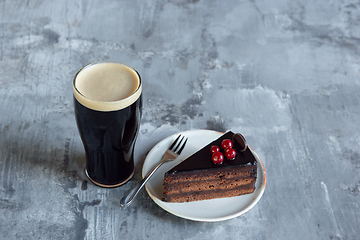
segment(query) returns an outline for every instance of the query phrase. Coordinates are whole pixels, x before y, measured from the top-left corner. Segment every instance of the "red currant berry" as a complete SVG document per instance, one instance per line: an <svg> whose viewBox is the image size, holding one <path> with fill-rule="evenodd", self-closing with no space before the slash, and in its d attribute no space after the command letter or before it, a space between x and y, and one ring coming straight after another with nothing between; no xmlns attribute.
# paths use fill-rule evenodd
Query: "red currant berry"
<svg viewBox="0 0 360 240"><path fill-rule="evenodd" d="M226 150L228 148L232 148L233 146L233 144L231 140L229 139L224 139L221 144L222 149Z"/></svg>
<svg viewBox="0 0 360 240"><path fill-rule="evenodd" d="M220 148L218 146L214 145L213 145L210 150L212 152L210 153L220 152Z"/></svg>
<svg viewBox="0 0 360 240"><path fill-rule="evenodd" d="M216 164L222 164L222 163L224 159L224 155L220 152L216 152L212 154L212 161Z"/></svg>
<svg viewBox="0 0 360 240"><path fill-rule="evenodd" d="M232 148L227 148L225 151L225 157L230 160L234 160L236 156L236 151Z"/></svg>

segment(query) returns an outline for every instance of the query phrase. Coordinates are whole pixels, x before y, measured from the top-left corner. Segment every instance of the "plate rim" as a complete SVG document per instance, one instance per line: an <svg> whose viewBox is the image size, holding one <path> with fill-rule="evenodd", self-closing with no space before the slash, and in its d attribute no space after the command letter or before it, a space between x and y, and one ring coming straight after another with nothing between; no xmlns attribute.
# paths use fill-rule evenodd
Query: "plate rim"
<svg viewBox="0 0 360 240"><path fill-rule="evenodd" d="M249 146L248 146L254 155L257 160L262 164L258 165L258 169L260 168L263 173L263 178L261 184L260 182L261 188L258 193L256 191L256 195L250 203L243 209L239 211L220 217L193 217L185 215L180 215L182 213L174 212L167 208L164 204L187 204L185 203L165 203L156 197L152 194L148 187L148 182L145 186L146 191L152 200L160 207L164 210L176 216L181 218L195 221L206 222L212 222L223 221L235 218L244 214L253 208L259 201L264 193L266 187L267 179L265 167L263 162L254 150ZM213 132L219 134L219 137L225 133L219 131L204 129L194 129L175 133L168 136L164 138L155 144L147 154L144 161L142 169L142 177L146 176L145 169L145 164L147 160L149 155L165 142L169 139L174 138L180 134L186 135L187 133L202 132L208 132L206 133ZM211 201L216 199L211 199L205 201Z"/></svg>

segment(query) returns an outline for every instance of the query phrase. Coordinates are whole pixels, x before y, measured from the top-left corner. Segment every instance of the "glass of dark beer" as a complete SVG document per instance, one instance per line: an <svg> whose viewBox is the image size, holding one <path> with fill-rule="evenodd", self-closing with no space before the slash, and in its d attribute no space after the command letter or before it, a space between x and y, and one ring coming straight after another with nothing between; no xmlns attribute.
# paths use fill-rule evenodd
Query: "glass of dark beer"
<svg viewBox="0 0 360 240"><path fill-rule="evenodd" d="M133 155L135 142L138 134L142 109L142 84L140 76L136 70L131 67L119 62L109 62L103 61L90 64L79 70L75 76L73 81L74 103L75 116L79 132L84 146L86 157L86 163L85 172L88 178L95 184L102 187L117 187L127 182L133 176L134 170L134 164Z"/></svg>

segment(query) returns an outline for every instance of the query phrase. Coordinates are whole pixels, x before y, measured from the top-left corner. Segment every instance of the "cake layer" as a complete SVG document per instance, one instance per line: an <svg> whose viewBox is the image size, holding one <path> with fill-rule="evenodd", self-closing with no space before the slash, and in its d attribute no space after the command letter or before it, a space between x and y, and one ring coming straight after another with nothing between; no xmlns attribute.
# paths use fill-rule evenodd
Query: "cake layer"
<svg viewBox="0 0 360 240"><path fill-rule="evenodd" d="M171 174L166 173L164 179L164 185L171 181L172 183L179 182L183 182L197 180L199 181L204 180L208 180L225 178L244 177L257 176L257 165L246 165L248 166L237 167L219 168L209 169L206 171L200 171L198 170L186 172L182 172L175 174L171 173Z"/></svg>
<svg viewBox="0 0 360 240"><path fill-rule="evenodd" d="M204 191L217 189L218 190L230 189L234 189L240 186L246 185L252 183L256 182L256 178L252 177L253 178L236 178L226 179L210 180L200 181L184 182L168 185L165 187L165 191L166 191L168 195L182 193L190 193L196 191Z"/></svg>
<svg viewBox="0 0 360 240"><path fill-rule="evenodd" d="M181 192L184 193L194 191L198 191L216 189L230 189L256 181L257 171L256 166L251 165L243 167L222 169L222 171L218 170L220 169L209 170L205 172L192 172L191 174L187 173L172 174L169 176L164 178L164 189L167 194L177 193Z"/></svg>
<svg viewBox="0 0 360 240"><path fill-rule="evenodd" d="M255 182L250 184L241 186L235 189L217 190L201 191L197 191L190 193L185 194L187 195L181 194L180 194L164 195L164 197L166 202L187 202L203 200L218 198L232 197L247 194L253 193L255 189Z"/></svg>

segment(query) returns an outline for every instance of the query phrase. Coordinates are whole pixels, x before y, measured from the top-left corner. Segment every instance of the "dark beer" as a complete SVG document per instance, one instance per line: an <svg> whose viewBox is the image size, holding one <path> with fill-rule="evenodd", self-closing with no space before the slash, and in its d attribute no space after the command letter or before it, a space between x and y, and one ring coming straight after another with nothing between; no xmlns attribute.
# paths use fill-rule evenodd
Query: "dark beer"
<svg viewBox="0 0 360 240"><path fill-rule="evenodd" d="M142 103L141 93L142 89L140 76L135 70L128 66L118 63L102 62L89 65L80 70L76 75L74 79L74 105L76 121L82 141L84 145L86 156L86 174L93 183L103 187L116 187L121 185L128 181L132 176L134 172L134 162L133 157L134 147L139 128L140 122Z"/></svg>

